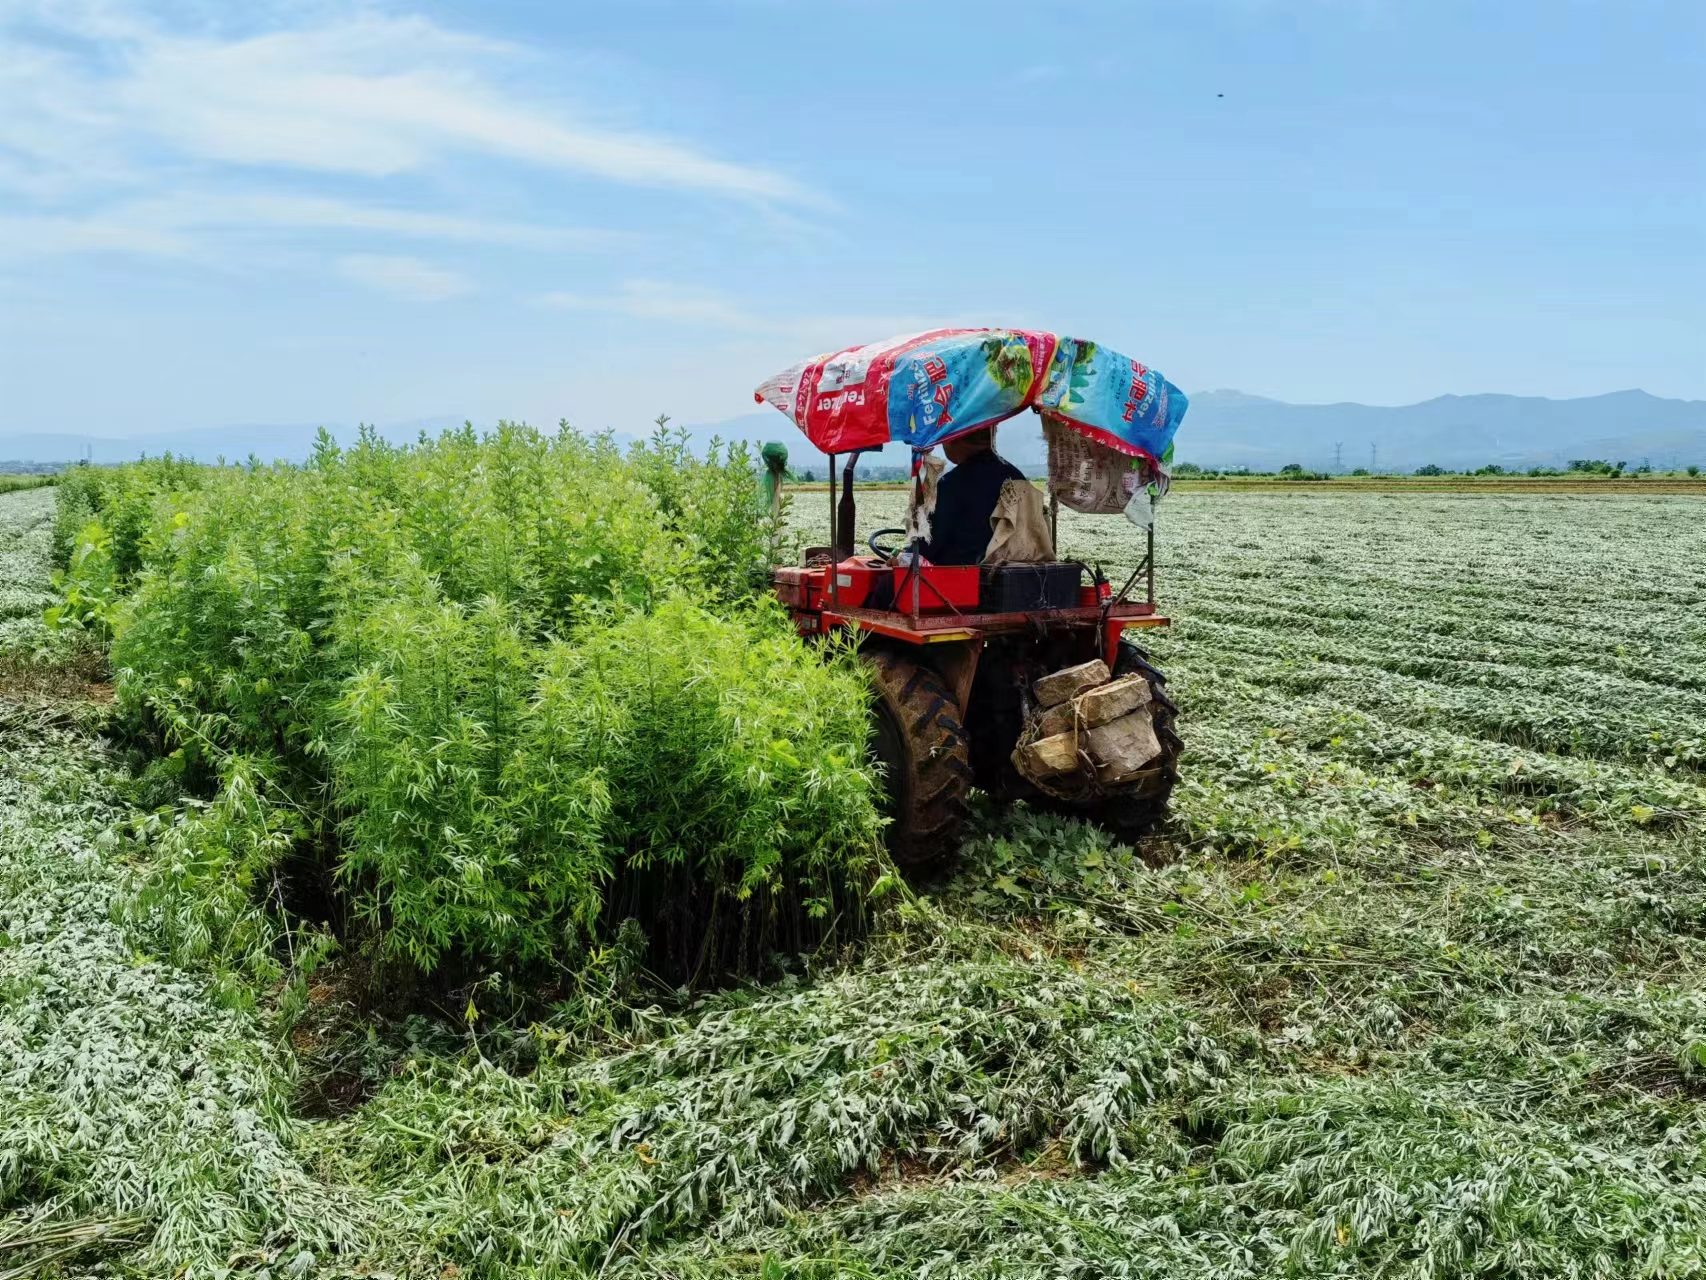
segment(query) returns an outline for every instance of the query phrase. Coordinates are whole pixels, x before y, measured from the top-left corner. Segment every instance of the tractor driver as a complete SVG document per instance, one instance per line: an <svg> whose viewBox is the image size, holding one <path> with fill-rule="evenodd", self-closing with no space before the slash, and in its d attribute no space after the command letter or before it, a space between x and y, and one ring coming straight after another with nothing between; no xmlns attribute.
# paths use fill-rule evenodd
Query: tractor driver
<svg viewBox="0 0 1706 1280"><path fill-rule="evenodd" d="M931 521L932 536L924 547L924 558L937 565L975 565L981 561L992 537L991 521L1004 485L1010 480L1024 480L1023 472L994 452L994 429L987 427L945 440L943 450L952 467L938 482L936 506Z"/></svg>

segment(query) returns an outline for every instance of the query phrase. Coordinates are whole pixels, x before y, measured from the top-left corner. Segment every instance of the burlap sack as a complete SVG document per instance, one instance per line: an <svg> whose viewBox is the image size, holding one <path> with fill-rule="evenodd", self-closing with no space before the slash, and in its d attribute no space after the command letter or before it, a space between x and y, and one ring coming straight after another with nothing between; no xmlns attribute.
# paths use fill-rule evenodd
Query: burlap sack
<svg viewBox="0 0 1706 1280"><path fill-rule="evenodd" d="M1003 486L991 519L992 536L981 562L989 564L1053 562L1056 558L1054 543L1049 528L1044 500L1040 491L1028 480L1008 480Z"/></svg>

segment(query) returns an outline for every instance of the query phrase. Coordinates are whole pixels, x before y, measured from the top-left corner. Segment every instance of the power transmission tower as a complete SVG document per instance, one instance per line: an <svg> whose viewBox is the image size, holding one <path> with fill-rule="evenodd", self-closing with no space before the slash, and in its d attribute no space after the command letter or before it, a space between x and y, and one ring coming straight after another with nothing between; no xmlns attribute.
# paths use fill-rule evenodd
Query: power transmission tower
<svg viewBox="0 0 1706 1280"><path fill-rule="evenodd" d="M1335 442L1334 447L1334 464L1333 469L1336 474L1342 472L1342 442Z"/></svg>
<svg viewBox="0 0 1706 1280"><path fill-rule="evenodd" d="M1371 459L1370 468L1371 473L1378 472L1377 457L1377 444L1371 441L1370 446Z"/></svg>

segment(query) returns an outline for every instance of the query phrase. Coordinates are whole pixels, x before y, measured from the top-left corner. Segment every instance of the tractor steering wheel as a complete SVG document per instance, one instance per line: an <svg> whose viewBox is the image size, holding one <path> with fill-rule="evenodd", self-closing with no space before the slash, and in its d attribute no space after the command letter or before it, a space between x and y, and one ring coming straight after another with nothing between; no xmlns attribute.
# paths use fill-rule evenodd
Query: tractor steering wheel
<svg viewBox="0 0 1706 1280"><path fill-rule="evenodd" d="M887 528L875 531L869 536L868 543L870 549L874 555L886 561L890 559L901 550L901 546L887 547L879 543L879 539L889 535L900 535L904 537L906 531L902 528Z"/></svg>

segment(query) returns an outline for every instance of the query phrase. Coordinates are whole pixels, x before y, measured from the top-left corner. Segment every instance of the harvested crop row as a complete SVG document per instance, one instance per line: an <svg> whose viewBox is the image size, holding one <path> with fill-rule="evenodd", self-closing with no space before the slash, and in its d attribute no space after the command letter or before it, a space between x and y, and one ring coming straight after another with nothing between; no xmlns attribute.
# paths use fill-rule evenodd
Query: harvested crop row
<svg viewBox="0 0 1706 1280"><path fill-rule="evenodd" d="M1620 641L1610 649L1582 649L1580 628L1559 624L1522 624L1506 616L1477 615L1472 625L1453 625L1437 611L1426 614L1426 629L1395 628L1396 615L1386 614L1377 629L1372 618L1332 616L1319 609L1297 610L1245 599L1196 599L1191 604L1191 625L1229 625L1247 628L1266 636L1283 637L1300 648L1316 642L1352 647L1378 666L1394 661L1448 671L1458 664L1524 668L1536 671L1583 670L1613 675L1653 687L1662 695L1666 690L1706 691L1706 648L1694 659L1687 643L1675 643L1658 625L1638 642Z"/></svg>

